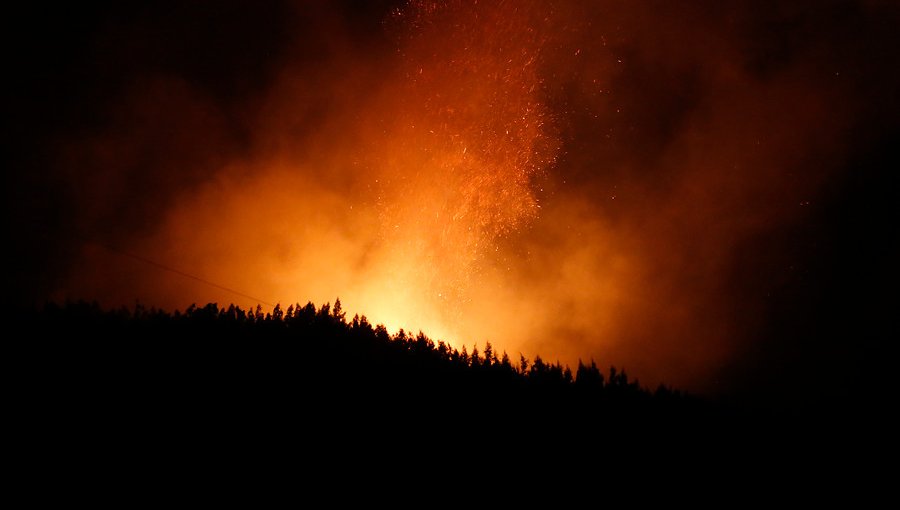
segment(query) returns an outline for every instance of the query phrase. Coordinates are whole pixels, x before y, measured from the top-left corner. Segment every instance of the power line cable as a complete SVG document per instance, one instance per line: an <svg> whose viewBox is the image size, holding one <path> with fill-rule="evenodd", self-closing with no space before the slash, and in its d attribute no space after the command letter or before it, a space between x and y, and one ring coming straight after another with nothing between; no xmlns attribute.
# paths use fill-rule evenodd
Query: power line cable
<svg viewBox="0 0 900 510"><path fill-rule="evenodd" d="M161 270L170 272L199 282L204 284L256 302L265 305L274 307L276 305L235 289L225 286L216 283L200 277L155 261L140 255L123 250L92 240L88 241L109 251L147 264L157 268Z"/></svg>

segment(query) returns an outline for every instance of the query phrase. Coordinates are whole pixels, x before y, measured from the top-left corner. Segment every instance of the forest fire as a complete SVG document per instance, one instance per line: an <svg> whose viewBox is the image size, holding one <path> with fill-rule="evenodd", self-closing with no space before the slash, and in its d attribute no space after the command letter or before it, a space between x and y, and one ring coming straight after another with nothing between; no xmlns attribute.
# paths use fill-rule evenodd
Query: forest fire
<svg viewBox="0 0 900 510"><path fill-rule="evenodd" d="M52 138L52 176L71 211L57 228L58 274L40 298L95 299L108 306L133 306L135 302L171 309L209 302L240 305L342 302L346 311L390 327L417 330L459 346L491 342L496 350L576 364L579 359L623 365L649 385L664 381L686 388L714 392L720 378L765 329L771 294L794 280L801 262L789 240L810 215L847 156L842 137L857 115L858 104L845 100L849 84L827 58L832 26L808 12L763 13L750 2L726 8L611 2L483 2L423 0L375 7L361 15L351 7L300 3L270 16L286 26L284 36L267 43L244 37L263 48L216 75L209 56L223 53L216 44L181 63L163 33L199 38L171 21L191 12L98 25L89 50L99 69L126 69L95 108L96 124ZM784 49L765 35L778 17L803 19L813 42ZM123 32L148 33L146 41L131 41Z"/></svg>

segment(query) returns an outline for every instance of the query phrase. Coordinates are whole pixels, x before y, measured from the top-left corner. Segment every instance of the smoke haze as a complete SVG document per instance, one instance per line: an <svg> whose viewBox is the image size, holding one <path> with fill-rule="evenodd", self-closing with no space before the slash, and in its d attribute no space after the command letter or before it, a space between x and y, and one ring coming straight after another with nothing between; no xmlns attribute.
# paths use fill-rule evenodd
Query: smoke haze
<svg viewBox="0 0 900 510"><path fill-rule="evenodd" d="M575 364L579 359L623 366L645 384L666 383L701 392L718 393L734 383L734 373L754 372L766 358L754 357L773 330L773 303L821 270L812 262L830 233L815 230L863 147L879 143L877 125L896 111L897 70L888 70L896 7L880 2L468 2L463 1L398 3L305 2L258 7L252 3L158 5L89 11L85 33L69 28L70 55L48 45L70 99L51 99L50 127L35 119L21 121L30 155L14 161L23 169L8 189L40 190L11 201L28 234L18 253L40 278L12 282L32 299L96 299L109 306L151 305L170 309L208 302L241 304L343 301L344 309L390 327L420 330L458 346L492 342L495 350ZM154 267L131 254L234 290L243 296ZM13 108L13 119L41 113L34 99Z"/></svg>

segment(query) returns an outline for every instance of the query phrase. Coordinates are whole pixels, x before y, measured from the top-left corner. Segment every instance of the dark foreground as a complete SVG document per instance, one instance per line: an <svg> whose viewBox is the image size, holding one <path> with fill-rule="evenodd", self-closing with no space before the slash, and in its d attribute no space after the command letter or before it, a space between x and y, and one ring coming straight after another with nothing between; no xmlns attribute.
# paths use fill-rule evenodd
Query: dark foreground
<svg viewBox="0 0 900 510"><path fill-rule="evenodd" d="M564 464L584 456L651 458L680 462L690 458L729 460L776 455L808 460L822 456L869 455L887 424L868 422L839 410L800 418L709 401L663 387L649 391L614 369L602 373L593 363L572 370L537 359L513 361L485 345L481 352L458 351L421 335L391 334L361 318L346 319L339 306L298 306L265 314L209 305L174 314L148 310L106 312L91 304L52 306L27 316L20 332L6 339L14 446L22 449L26 469L76 471L98 462L107 467L162 464L179 471L194 462L223 466L251 462L393 462L409 456L438 463L492 459L517 464L551 457Z"/></svg>

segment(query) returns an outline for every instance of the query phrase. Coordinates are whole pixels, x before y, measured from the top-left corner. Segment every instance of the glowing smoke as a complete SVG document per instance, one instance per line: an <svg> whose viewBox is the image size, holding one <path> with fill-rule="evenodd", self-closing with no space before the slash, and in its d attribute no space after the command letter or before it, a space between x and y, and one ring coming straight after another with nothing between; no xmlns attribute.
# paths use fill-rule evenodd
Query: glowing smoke
<svg viewBox="0 0 900 510"><path fill-rule="evenodd" d="M853 113L853 103L835 107L847 87L842 82L821 80L818 48L793 48L769 67L758 64L756 42L758 12L750 7L718 8L606 2L421 2L403 7L384 18L382 35L362 39L328 7L299 14L321 21L321 28L286 50L263 93L228 109L193 83L170 76L156 76L130 88L110 108L116 114L105 132L73 137L60 154L81 211L78 228L144 256L271 302L326 302L340 296L346 308L392 327L415 328L458 344L491 341L497 349L574 363L580 358L622 364L647 382L665 381L693 388L708 388L722 366L741 352L760 307L757 295L740 295L747 277L734 262L741 249L755 237L801 221L842 156L838 139ZM212 301L253 306L257 303L124 259L91 243L82 243L78 261L54 296L98 298L107 304L145 303L171 308ZM237 118L246 134L246 148L234 149L227 119ZM101 219L123 217L111 234Z"/></svg>

